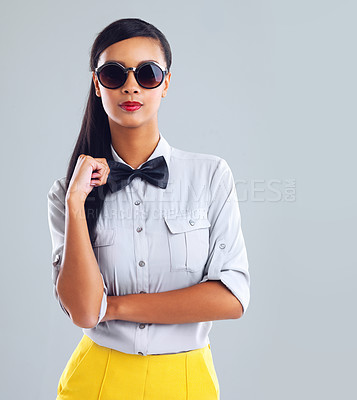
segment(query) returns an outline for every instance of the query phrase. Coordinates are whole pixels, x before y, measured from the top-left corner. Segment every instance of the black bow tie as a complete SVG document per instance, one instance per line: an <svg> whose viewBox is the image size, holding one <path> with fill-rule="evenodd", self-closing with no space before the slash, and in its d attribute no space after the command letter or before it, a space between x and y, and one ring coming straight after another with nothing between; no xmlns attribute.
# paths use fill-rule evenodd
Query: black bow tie
<svg viewBox="0 0 357 400"><path fill-rule="evenodd" d="M150 183L161 188L166 188L168 181L169 173L167 164L163 156L160 156L146 162L137 169L133 169L127 165L121 162L113 160L107 160L110 170L110 172L108 176L107 181L111 191L115 192L125 187L136 177L140 177Z"/></svg>

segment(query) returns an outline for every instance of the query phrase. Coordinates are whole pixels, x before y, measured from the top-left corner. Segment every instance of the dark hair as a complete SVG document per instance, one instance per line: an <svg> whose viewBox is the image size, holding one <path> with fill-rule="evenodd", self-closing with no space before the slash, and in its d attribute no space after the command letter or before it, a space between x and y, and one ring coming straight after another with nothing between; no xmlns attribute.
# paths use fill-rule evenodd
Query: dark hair
<svg viewBox="0 0 357 400"><path fill-rule="evenodd" d="M66 192L70 183L79 155L84 154L92 156L94 158L106 158L108 161L113 159L110 147L111 141L110 129L107 115L103 107L101 98L96 96L94 83L92 78L91 86L89 90L86 107L79 135L70 159L66 175ZM171 48L164 34L153 25L141 19L135 18L126 18L115 21L103 29L97 36L92 46L90 56L90 71L93 71L97 66L100 55L106 48L115 43L129 38L141 36L151 38L157 40L165 57L167 70L170 70L172 59ZM94 187L85 202L85 211L89 233L92 242L95 238L94 236L95 227L107 193L109 189L108 185L106 184L98 187Z"/></svg>

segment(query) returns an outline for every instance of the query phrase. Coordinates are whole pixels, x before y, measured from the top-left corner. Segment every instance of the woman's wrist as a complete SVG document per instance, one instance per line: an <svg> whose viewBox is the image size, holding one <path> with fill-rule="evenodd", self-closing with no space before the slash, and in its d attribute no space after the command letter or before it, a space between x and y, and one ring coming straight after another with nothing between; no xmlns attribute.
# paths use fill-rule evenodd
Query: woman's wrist
<svg viewBox="0 0 357 400"><path fill-rule="evenodd" d="M84 195L79 193L67 193L65 200L66 204L67 207L70 208L74 209L83 208L85 203L86 199Z"/></svg>
<svg viewBox="0 0 357 400"><path fill-rule="evenodd" d="M101 321L107 321L111 320L120 319L119 314L119 307L120 297L122 296L107 296L107 308L106 313L105 315Z"/></svg>

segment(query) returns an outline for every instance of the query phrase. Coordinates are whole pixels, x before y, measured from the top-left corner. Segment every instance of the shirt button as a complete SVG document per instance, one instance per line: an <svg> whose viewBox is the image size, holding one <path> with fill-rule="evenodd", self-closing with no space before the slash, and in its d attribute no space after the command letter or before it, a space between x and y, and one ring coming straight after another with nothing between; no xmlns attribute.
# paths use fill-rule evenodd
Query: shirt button
<svg viewBox="0 0 357 400"><path fill-rule="evenodd" d="M140 329L144 329L146 325L142 323L139 325L139 327Z"/></svg>
<svg viewBox="0 0 357 400"><path fill-rule="evenodd" d="M138 352L139 355L143 355L143 353L142 352Z"/></svg>
<svg viewBox="0 0 357 400"><path fill-rule="evenodd" d="M134 205L135 204L136 205L140 205L141 203L139 200L135 201Z"/></svg>
<svg viewBox="0 0 357 400"><path fill-rule="evenodd" d="M55 259L53 263L53 266L57 266L60 260L60 254L57 254L55 257Z"/></svg>
<svg viewBox="0 0 357 400"><path fill-rule="evenodd" d="M140 267L144 267L145 266L145 262L141 260L140 262L139 260L139 265Z"/></svg>
<svg viewBox="0 0 357 400"><path fill-rule="evenodd" d="M136 230L137 232L141 232L143 228L141 227L137 227Z"/></svg>
<svg viewBox="0 0 357 400"><path fill-rule="evenodd" d="M192 220L189 220L190 225L193 226L195 223L195 221L191 219Z"/></svg>
<svg viewBox="0 0 357 400"><path fill-rule="evenodd" d="M223 243L218 246L222 249L223 249L227 246Z"/></svg>

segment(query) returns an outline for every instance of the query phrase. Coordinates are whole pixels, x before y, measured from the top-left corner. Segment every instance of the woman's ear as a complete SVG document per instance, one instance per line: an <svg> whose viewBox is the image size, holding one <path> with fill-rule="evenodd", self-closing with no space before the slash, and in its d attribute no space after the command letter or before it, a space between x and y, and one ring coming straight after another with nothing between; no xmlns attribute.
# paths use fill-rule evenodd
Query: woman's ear
<svg viewBox="0 0 357 400"><path fill-rule="evenodd" d="M166 96L170 81L171 77L171 72L169 72L166 76L164 82L164 88L162 93L162 97L165 97Z"/></svg>
<svg viewBox="0 0 357 400"><path fill-rule="evenodd" d="M99 83L96 75L94 71L92 71L92 75L95 88L96 94L99 97L101 97L100 89L99 87Z"/></svg>

